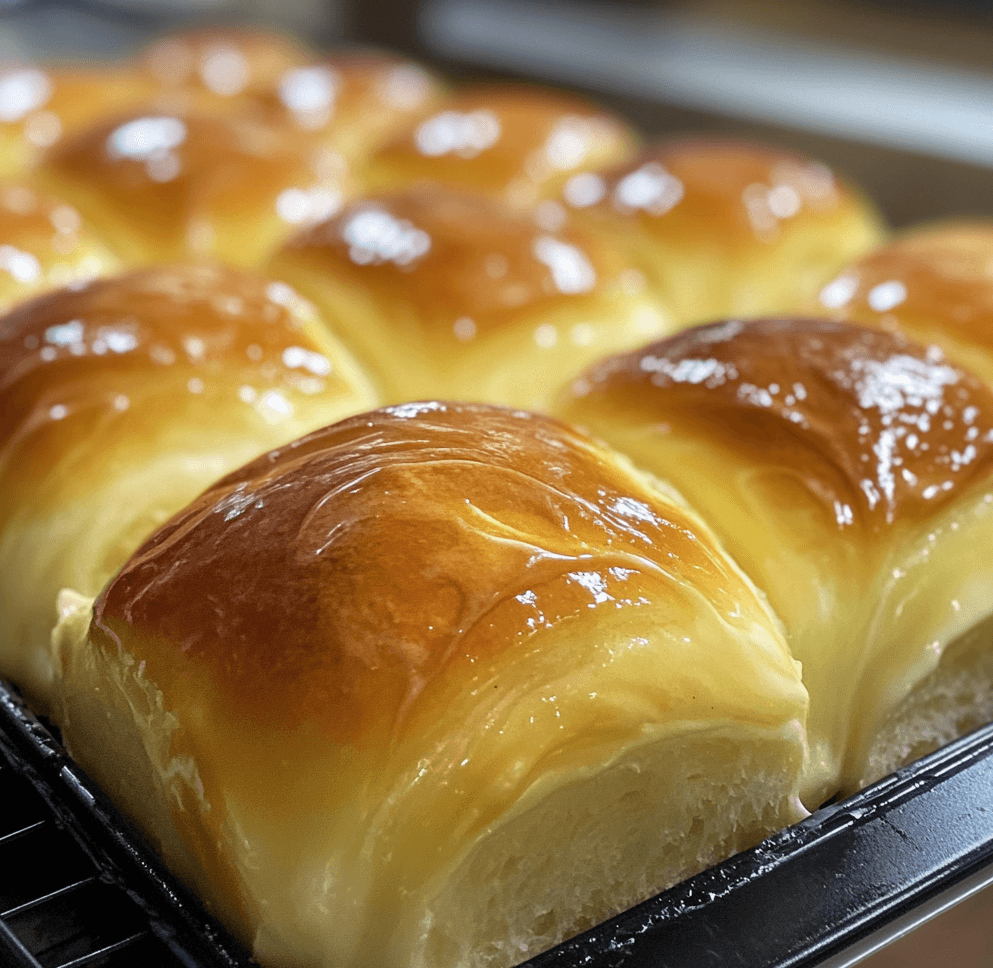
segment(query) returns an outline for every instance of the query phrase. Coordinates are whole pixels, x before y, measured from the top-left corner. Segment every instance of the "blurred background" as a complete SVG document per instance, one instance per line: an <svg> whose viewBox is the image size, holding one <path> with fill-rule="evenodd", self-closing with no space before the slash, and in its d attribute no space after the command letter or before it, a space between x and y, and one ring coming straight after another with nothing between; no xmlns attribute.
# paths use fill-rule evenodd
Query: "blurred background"
<svg viewBox="0 0 993 968"><path fill-rule="evenodd" d="M649 136L691 131L730 131L790 144L821 158L868 189L895 226L960 214L993 214L993 5L989 0L950 0L939 5L917 0L511 0L25 0L0 0L0 60L102 58L126 52L153 36L183 24L249 23L273 25L304 35L319 45L373 44L414 54L459 77L524 76L583 90L632 118Z"/></svg>
<svg viewBox="0 0 993 968"><path fill-rule="evenodd" d="M963 214L993 216L993 1L951 0L939 5L917 0L427 0L0 0L0 65L110 58L131 52L155 36L185 26L250 24L286 29L324 47L371 45L400 50L430 63L458 81L502 77L534 79L584 92L634 121L648 137L703 131L734 133L787 145L820 158L867 190L895 227ZM987 889L863 962L869 968L921 968L941 962L951 968L993 968L993 899Z"/></svg>

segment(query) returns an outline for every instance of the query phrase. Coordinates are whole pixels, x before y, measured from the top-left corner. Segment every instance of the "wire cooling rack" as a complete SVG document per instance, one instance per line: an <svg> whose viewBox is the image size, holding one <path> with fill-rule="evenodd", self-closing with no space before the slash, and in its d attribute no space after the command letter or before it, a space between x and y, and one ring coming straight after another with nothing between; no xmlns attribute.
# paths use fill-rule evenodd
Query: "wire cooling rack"
<svg viewBox="0 0 993 968"><path fill-rule="evenodd" d="M248 968L255 964L161 867L154 855L66 754L54 737L25 707L13 691L0 682L0 965L12 968Z"/></svg>

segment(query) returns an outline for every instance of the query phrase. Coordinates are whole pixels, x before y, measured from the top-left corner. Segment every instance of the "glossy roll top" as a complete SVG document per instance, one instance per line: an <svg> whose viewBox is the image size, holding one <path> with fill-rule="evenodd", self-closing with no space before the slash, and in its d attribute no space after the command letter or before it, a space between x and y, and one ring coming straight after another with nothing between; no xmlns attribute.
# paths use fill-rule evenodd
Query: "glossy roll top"
<svg viewBox="0 0 993 968"><path fill-rule="evenodd" d="M369 50L343 50L322 56L282 36L251 31L205 30L169 35L148 49L140 62L162 88L155 101L167 110L215 114L237 112L259 114L320 135L322 141L336 149L350 166L362 163L371 151L430 111L445 93L443 83L422 65L395 55Z"/></svg>
<svg viewBox="0 0 993 968"><path fill-rule="evenodd" d="M312 134L289 125L246 114L219 116L164 112L155 108L106 119L63 141L48 153L33 177L41 187L75 205L94 228L133 265L189 259L215 259L234 266L257 265L276 245L306 224L328 217L339 209L349 188L348 174L340 155L319 143Z"/></svg>
<svg viewBox="0 0 993 968"><path fill-rule="evenodd" d="M428 113L445 98L445 89L442 81L420 64L389 54L371 51L343 51L285 71L269 91L258 94L259 107L289 121L301 129L318 133L323 142L335 148L354 171L357 179L365 179L364 164L373 151Z"/></svg>
<svg viewBox="0 0 993 968"><path fill-rule="evenodd" d="M652 472L674 483L705 516L782 616L811 694L812 799L857 786L882 719L936 664L943 651L993 610L988 591L993 575L979 550L993 533L993 394L975 377L950 364L937 349L919 346L892 334L821 320L774 319L703 326L597 366L577 381L558 412L614 444Z"/></svg>
<svg viewBox="0 0 993 968"><path fill-rule="evenodd" d="M425 181L486 194L516 208L528 208L555 195L569 176L582 169L620 163L632 155L639 139L632 129L620 119L576 97L546 89L522 86L483 86L469 89L443 103L430 115L394 137L370 158L366 186L375 192Z"/></svg>
<svg viewBox="0 0 993 968"><path fill-rule="evenodd" d="M925 227L909 231L845 269L829 282L811 303L815 310L883 329L903 332L915 340L939 345L953 359L993 385L993 223L978 220Z"/></svg>
<svg viewBox="0 0 993 968"><path fill-rule="evenodd" d="M824 284L838 268L880 242L882 220L869 202L838 180L824 164L786 151L745 142L696 139L664 142L647 149L632 161L612 168L579 172L566 182L561 198L575 217L626 242L643 271L682 324L699 323L741 314L752 315L795 309Z"/></svg>
<svg viewBox="0 0 993 968"><path fill-rule="evenodd" d="M490 401L539 408L575 372L607 352L637 345L668 330L666 309L644 294L644 279L610 246L583 229L545 230L530 216L513 214L489 199L426 186L354 202L339 215L291 240L271 261L269 272L292 283L320 306L375 375L389 402L433 396Z"/></svg>
<svg viewBox="0 0 993 968"><path fill-rule="evenodd" d="M72 206L38 193L26 185L14 183L0 183L0 283L0 311L35 294L68 285L82 283L94 277L111 274L120 270L120 262L108 249Z"/></svg>
<svg viewBox="0 0 993 968"><path fill-rule="evenodd" d="M168 266L44 295L0 319L0 521L3 674L43 696L48 676L41 658L55 615L55 594L65 585L93 595L146 534L218 476L271 446L374 403L371 388L350 357L315 319L314 309L286 285L234 270Z"/></svg>
<svg viewBox="0 0 993 968"><path fill-rule="evenodd" d="M67 136L78 132L97 120L136 107L155 95L157 87L153 79L132 65L117 68L85 66L61 68L27 64L0 71L0 177L23 178L45 151Z"/></svg>
<svg viewBox="0 0 993 968"><path fill-rule="evenodd" d="M314 51L287 35L246 29L206 29L174 32L154 42L136 58L135 66L153 78L159 94L174 97L173 110L227 111L242 109L252 96L265 95L278 85L286 73L311 63L315 56Z"/></svg>
<svg viewBox="0 0 993 968"><path fill-rule="evenodd" d="M76 755L114 790L127 785L102 746L109 714L116 746L144 763L127 802L222 914L250 938L263 964L509 965L799 816L794 795L802 758L806 698L796 667L766 606L699 519L613 455L555 420L480 405L408 404L355 417L268 454L221 481L148 540L96 602L87 638L84 612L69 618L60 631L67 691L63 728ZM145 806L142 791L149 787L186 807L182 813ZM98 710L87 696L95 683L103 690Z"/></svg>

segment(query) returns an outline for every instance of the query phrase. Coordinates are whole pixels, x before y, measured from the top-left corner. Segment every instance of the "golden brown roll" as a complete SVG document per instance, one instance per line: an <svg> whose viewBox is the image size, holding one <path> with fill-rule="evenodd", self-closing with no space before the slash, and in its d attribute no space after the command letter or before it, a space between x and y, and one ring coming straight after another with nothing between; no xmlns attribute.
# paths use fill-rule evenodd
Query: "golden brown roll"
<svg viewBox="0 0 993 968"><path fill-rule="evenodd" d="M502 403L540 409L572 374L609 351L637 346L669 329L665 310L645 294L643 277L595 235L569 226L561 232L545 231L530 216L514 214L485 198L428 186L354 202L336 217L291 240L269 263L269 273L287 280L316 302L376 377L388 403L433 396Z"/></svg>
<svg viewBox="0 0 993 968"><path fill-rule="evenodd" d="M299 41L287 35L262 30L205 28L172 33L155 41L137 58L134 66L154 78L157 93L174 98L173 110L226 111L241 109L246 98L271 91L285 73L312 62L315 53Z"/></svg>
<svg viewBox="0 0 993 968"><path fill-rule="evenodd" d="M922 227L907 232L840 272L810 303L818 311L853 320L865 325L903 332L916 341L937 344L954 360L993 384L993 223L979 220Z"/></svg>
<svg viewBox="0 0 993 968"><path fill-rule="evenodd" d="M974 376L950 364L935 347L924 348L892 334L822 320L774 319L702 326L632 353L605 361L578 379L557 412L617 446L643 468L674 484L710 524L782 618L811 697L809 728L812 757L804 800L811 809L836 790L850 791L940 734L958 729L955 719L993 718L991 663L982 656L993 652L993 564L985 549L993 546L993 393ZM946 667L961 661L986 668L986 699L974 692L982 708L941 704L938 694ZM922 716L902 721L887 744L872 746L902 701L917 704Z"/></svg>
<svg viewBox="0 0 993 968"><path fill-rule="evenodd" d="M51 683L47 643L55 618L56 595L64 585L94 595L147 534L222 474L271 447L375 403L371 389L346 352L315 319L312 308L286 285L230 270L168 266L44 295L0 318L0 673L44 703Z"/></svg>
<svg viewBox="0 0 993 968"><path fill-rule="evenodd" d="M0 183L0 311L37 293L120 271L120 262L93 232L73 207L63 202L39 194L26 185L15 183Z"/></svg>
<svg viewBox="0 0 993 968"><path fill-rule="evenodd" d="M370 191L380 191L427 181L493 196L520 210L557 194L569 176L582 169L619 163L632 156L639 139L632 129L622 120L574 96L536 87L490 85L470 89L440 106L437 111L389 142L371 157L365 183Z"/></svg>
<svg viewBox="0 0 993 968"><path fill-rule="evenodd" d="M247 115L207 116L149 112L134 113L103 121L60 143L45 158L35 173L36 182L49 192L74 204L83 215L131 265L190 259L216 259L235 266L255 266L284 239L307 224L328 217L342 206L348 183L341 157L294 127Z"/></svg>
<svg viewBox="0 0 993 968"><path fill-rule="evenodd" d="M795 793L802 762L806 693L769 608L696 516L613 454L555 421L518 411L428 401L362 414L271 453L223 479L149 539L89 609L70 599L56 638L65 670L61 726L75 756L163 846L165 854L268 966L509 966L802 815Z"/></svg>
<svg viewBox="0 0 993 968"><path fill-rule="evenodd" d="M25 65L0 71L0 178L23 178L44 151L65 137L100 119L134 107L155 94L156 84L143 72L128 65L108 66L51 67L39 65Z"/></svg>
<svg viewBox="0 0 993 968"><path fill-rule="evenodd" d="M351 168L358 166L356 177L363 178L361 167L371 152L385 141L428 113L443 98L444 88L441 80L417 63L389 54L370 51L336 52L322 59L286 70L269 91L258 93L259 108L291 121L303 130L318 132L323 142L339 152Z"/></svg>
<svg viewBox="0 0 993 968"><path fill-rule="evenodd" d="M147 50L139 63L159 84L156 101L165 109L194 113L255 112L318 133L352 165L393 133L401 131L430 110L442 95L443 83L421 65L398 56L376 51L340 51L321 57L283 35L244 30L196 30L166 36Z"/></svg>
<svg viewBox="0 0 993 968"><path fill-rule="evenodd" d="M731 140L686 139L656 144L628 163L608 170L580 172L567 181L561 197L572 214L599 231L613 234L628 245L631 255L683 325L730 317L796 310L841 267L881 241L883 224L873 205L817 161L777 148Z"/></svg>

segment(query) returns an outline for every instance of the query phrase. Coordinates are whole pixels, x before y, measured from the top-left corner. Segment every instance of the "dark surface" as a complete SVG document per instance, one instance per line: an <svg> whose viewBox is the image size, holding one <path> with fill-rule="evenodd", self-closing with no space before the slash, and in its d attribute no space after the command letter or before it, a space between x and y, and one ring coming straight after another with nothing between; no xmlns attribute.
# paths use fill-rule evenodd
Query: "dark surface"
<svg viewBox="0 0 993 968"><path fill-rule="evenodd" d="M898 772L843 803L824 808L803 822L592 931L528 962L530 968L588 965L604 968L712 968L741 965L781 968L811 967L993 864L993 727L987 727Z"/></svg>
<svg viewBox="0 0 993 968"><path fill-rule="evenodd" d="M159 866L159 862L69 759L48 731L26 710L13 692L0 682L0 861L0 965L21 968L250 968L255 964Z"/></svg>
<svg viewBox="0 0 993 968"><path fill-rule="evenodd" d="M987 727L904 769L844 803L822 809L804 822L531 961L528 968L711 968L744 965L760 968L799 968L816 964L993 864L993 727ZM248 968L255 963L168 876L143 844L8 688L0 684L0 801L8 806L0 823L0 964L26 968Z"/></svg>

